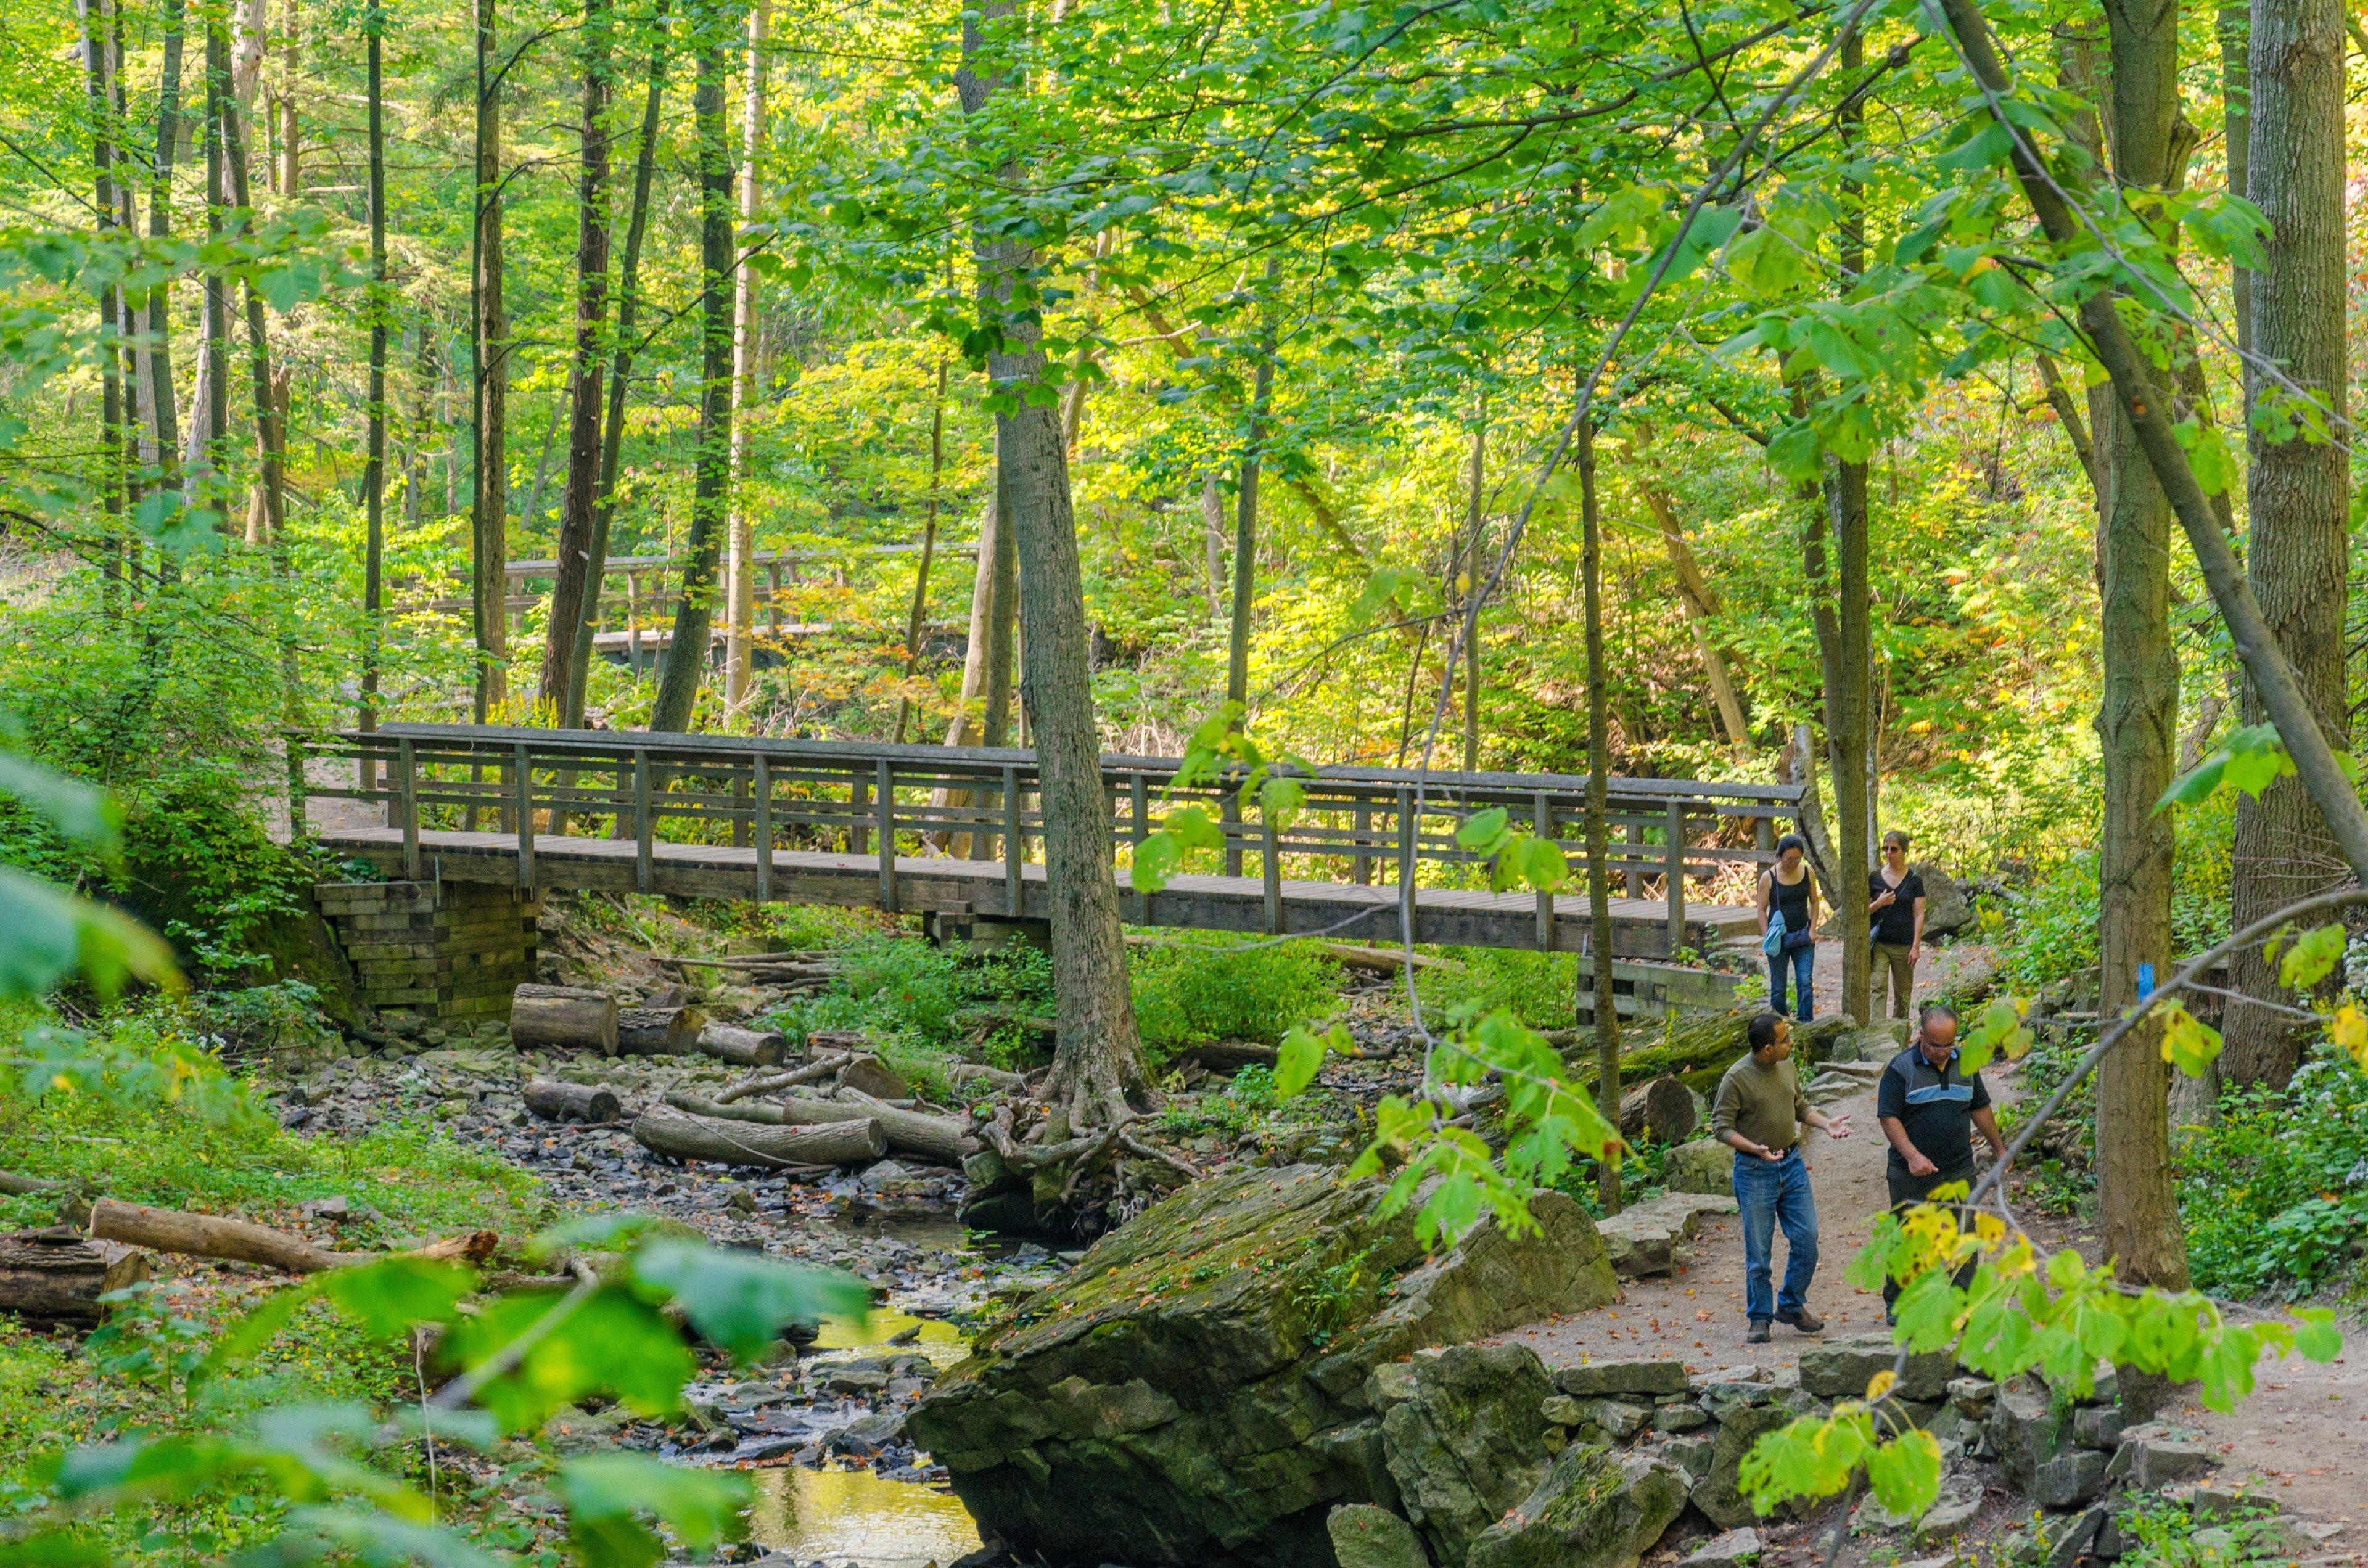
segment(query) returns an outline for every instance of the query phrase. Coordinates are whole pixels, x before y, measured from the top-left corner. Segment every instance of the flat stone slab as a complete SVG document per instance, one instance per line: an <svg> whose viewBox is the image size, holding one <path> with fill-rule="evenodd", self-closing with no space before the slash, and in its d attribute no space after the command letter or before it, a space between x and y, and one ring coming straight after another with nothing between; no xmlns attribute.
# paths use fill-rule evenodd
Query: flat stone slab
<svg viewBox="0 0 2368 1568"><path fill-rule="evenodd" d="M1738 1205L1731 1196L1712 1193L1669 1192L1598 1222L1597 1229L1604 1240L1614 1271L1625 1278L1669 1272L1678 1261L1677 1248L1696 1234L1704 1216L1738 1214Z"/></svg>

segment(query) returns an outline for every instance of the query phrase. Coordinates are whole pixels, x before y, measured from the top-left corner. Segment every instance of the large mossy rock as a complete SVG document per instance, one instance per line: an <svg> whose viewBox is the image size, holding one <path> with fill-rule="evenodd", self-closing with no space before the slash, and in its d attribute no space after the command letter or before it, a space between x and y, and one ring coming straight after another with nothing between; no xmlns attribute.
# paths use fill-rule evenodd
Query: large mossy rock
<svg viewBox="0 0 2368 1568"><path fill-rule="evenodd" d="M1222 1564L1328 1568L1335 1561L1326 1517L1338 1503L1401 1504L1377 1396L1389 1404L1417 1397L1419 1377L1391 1365L1425 1347L1459 1344L1553 1313L1588 1310L1619 1296L1600 1237L1577 1205L1554 1193L1532 1200L1541 1233L1516 1241L1485 1225L1451 1254L1428 1261L1407 1215L1380 1217L1381 1183L1344 1183L1330 1167L1234 1172L1188 1187L1097 1244L1076 1268L989 1328L914 1410L906 1429L946 1467L985 1536L1048 1563ZM1542 1437L1536 1400L1553 1392L1525 1349L1496 1404Z"/></svg>
<svg viewBox="0 0 2368 1568"><path fill-rule="evenodd" d="M1634 1568L1676 1519L1687 1502L1688 1478L1677 1467L1655 1457L1595 1445L1567 1448L1533 1491L1476 1540L1465 1559L1466 1568Z"/></svg>

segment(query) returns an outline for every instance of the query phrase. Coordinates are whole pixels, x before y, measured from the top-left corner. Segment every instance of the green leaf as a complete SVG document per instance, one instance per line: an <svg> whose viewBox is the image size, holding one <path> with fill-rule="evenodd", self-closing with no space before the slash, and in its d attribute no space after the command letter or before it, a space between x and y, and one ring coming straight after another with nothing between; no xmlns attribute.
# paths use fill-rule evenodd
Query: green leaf
<svg viewBox="0 0 2368 1568"><path fill-rule="evenodd" d="M416 1258L393 1257L336 1269L316 1278L320 1293L339 1306L370 1334L378 1337L393 1337L419 1324L448 1324L453 1320L459 1301L476 1288L475 1271L460 1265Z"/></svg>
<svg viewBox="0 0 2368 1568"><path fill-rule="evenodd" d="M608 1392L642 1415L659 1415L676 1407L681 1388L696 1371L696 1363L677 1331L656 1310L621 1288L606 1287L583 1300L546 1330L543 1320L563 1303L559 1292L522 1292L504 1297L473 1315L460 1318L445 1339L463 1368L478 1368L532 1330L541 1333L514 1368L487 1381L477 1393L478 1402L513 1432L537 1430L551 1414L594 1392Z"/></svg>
<svg viewBox="0 0 2368 1568"><path fill-rule="evenodd" d="M116 843L118 814L102 791L14 755L0 751L0 794L13 795L48 821L64 835L83 845L110 850Z"/></svg>
<svg viewBox="0 0 2368 1568"><path fill-rule="evenodd" d="M77 973L104 997L113 997L133 976L170 989L179 989L182 981L169 947L147 927L114 908L80 897L12 868L0 866L0 999L39 997Z"/></svg>
<svg viewBox="0 0 2368 1568"><path fill-rule="evenodd" d="M2307 991L2325 979L2344 954L2347 931L2341 923L2331 923L2308 931L2285 951L2281 965L2281 984Z"/></svg>
<svg viewBox="0 0 2368 1568"><path fill-rule="evenodd" d="M1150 835L1133 847L1130 869L1130 884L1136 892L1149 894L1164 889L1179 866L1182 858L1181 847L1175 834L1163 830Z"/></svg>
<svg viewBox="0 0 2368 1568"><path fill-rule="evenodd" d="M2202 1077L2222 1051L2223 1041L2220 1033L2194 1017L2175 999L2157 1010L2165 1017L2161 1050L2162 1057L2189 1077Z"/></svg>
<svg viewBox="0 0 2368 1568"><path fill-rule="evenodd" d="M1503 807L1491 807L1471 816L1458 827L1454 837L1461 847L1483 854L1492 854L1508 835L1508 812Z"/></svg>
<svg viewBox="0 0 2368 1568"><path fill-rule="evenodd" d="M758 1254L717 1248L668 1236L647 1243L634 1256L632 1266L637 1279L664 1290L683 1307L693 1326L711 1342L745 1362L770 1348L788 1324L832 1315L860 1318L869 1308L869 1289L851 1276L788 1266Z"/></svg>
<svg viewBox="0 0 2368 1568"><path fill-rule="evenodd" d="M655 1540L633 1523L636 1515L655 1515L693 1553L707 1551L748 1505L753 1490L745 1474L675 1467L639 1454L598 1454L563 1465L553 1485L567 1509L579 1557L594 1568L646 1568L656 1557L644 1554Z"/></svg>
<svg viewBox="0 0 2368 1568"><path fill-rule="evenodd" d="M1319 1037L1304 1025L1294 1026L1280 1042L1274 1077L1277 1098L1287 1099L1298 1096L1314 1081L1327 1050L1347 1049L1352 1042L1346 1029L1337 1025Z"/></svg>
<svg viewBox="0 0 2368 1568"><path fill-rule="evenodd" d="M2296 1307L2289 1312L2295 1320L2294 1346L2305 1358L2323 1363L2332 1361L2342 1350L2342 1338L2335 1324L2334 1312L2329 1309Z"/></svg>
<svg viewBox="0 0 2368 1568"><path fill-rule="evenodd" d="M1875 1449L1867 1458L1868 1481L1881 1506L1896 1517L1918 1517L1938 1499L1941 1472L1941 1455L1937 1438L1927 1430L1911 1429Z"/></svg>

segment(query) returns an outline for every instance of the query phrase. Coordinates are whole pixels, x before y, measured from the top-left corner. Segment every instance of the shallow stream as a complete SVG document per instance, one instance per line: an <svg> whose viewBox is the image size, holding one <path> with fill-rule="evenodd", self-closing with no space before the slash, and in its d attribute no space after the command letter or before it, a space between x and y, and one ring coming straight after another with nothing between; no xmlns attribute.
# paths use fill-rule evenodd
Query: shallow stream
<svg viewBox="0 0 2368 1568"><path fill-rule="evenodd" d="M943 1568L980 1547L981 1541L970 1515L956 1497L926 1485L882 1479L868 1470L814 1470L793 1468L761 1471L755 1475L757 1493L750 1517L751 1539L768 1551L787 1555L802 1564L821 1562L834 1568L851 1561L868 1568Z"/></svg>

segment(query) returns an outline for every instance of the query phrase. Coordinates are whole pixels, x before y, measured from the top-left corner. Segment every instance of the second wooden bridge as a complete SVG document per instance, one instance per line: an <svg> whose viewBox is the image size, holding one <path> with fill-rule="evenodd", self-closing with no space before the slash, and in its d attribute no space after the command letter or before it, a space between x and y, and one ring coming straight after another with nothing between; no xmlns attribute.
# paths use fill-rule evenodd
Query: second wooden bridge
<svg viewBox="0 0 2368 1568"><path fill-rule="evenodd" d="M384 825L317 827L320 843L401 879L853 905L962 919L1042 921L1051 914L1042 865L1029 858L1042 840L1033 751L681 734L398 724L313 743L313 752L354 759L356 785L312 793L367 802ZM1223 872L1178 874L1152 894L1132 890L1121 851L1156 831L1157 812L1188 800L1220 805L1232 791L1212 787L1176 790L1177 758L1105 756L1102 767L1122 918L1136 925L1390 942L1408 918L1418 943L1585 952L1589 928L1579 830L1588 779L1570 776L1325 767L1304 778L1305 801L1289 822L1227 821ZM1748 905L1689 899L1688 881L1771 860L1775 824L1797 812L1800 790L1782 786L1617 778L1609 780L1616 955L1664 960L1753 927ZM1560 894L1489 892L1485 862L1454 839L1463 821L1501 807L1518 826L1560 840L1580 875Z"/></svg>

